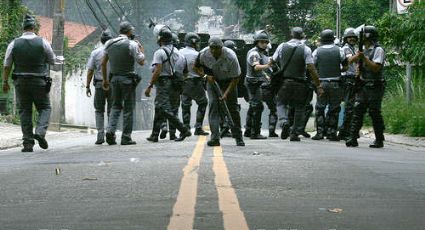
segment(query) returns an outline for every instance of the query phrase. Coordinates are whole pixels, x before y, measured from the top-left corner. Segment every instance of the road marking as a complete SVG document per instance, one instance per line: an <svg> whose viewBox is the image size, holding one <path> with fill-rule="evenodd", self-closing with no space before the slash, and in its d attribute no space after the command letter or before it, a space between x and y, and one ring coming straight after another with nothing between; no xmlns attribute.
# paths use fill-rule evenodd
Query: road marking
<svg viewBox="0 0 425 230"><path fill-rule="evenodd" d="M241 210L239 204L235 191L231 184L226 164L223 157L222 148L218 146L214 147L213 168L215 175L215 182L219 200L219 208L223 215L224 227L225 230L249 230L244 214Z"/></svg>
<svg viewBox="0 0 425 230"><path fill-rule="evenodd" d="M206 140L206 136L200 136L198 140L197 144L188 163L183 170L183 176L180 187L176 202L173 208L173 212L167 230L188 230L193 228L194 221L195 215L195 209L197 194L198 175L198 171L200 163L204 149Z"/></svg>

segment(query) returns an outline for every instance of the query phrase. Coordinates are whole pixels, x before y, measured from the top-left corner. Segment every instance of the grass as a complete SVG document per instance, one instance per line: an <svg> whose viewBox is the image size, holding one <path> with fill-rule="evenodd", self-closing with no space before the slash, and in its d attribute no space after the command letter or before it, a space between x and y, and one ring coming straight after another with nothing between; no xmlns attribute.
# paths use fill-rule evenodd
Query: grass
<svg viewBox="0 0 425 230"><path fill-rule="evenodd" d="M424 71L417 71L413 78L413 98L410 104L408 104L405 95L406 95L403 81L405 80L405 76L401 76L402 81L398 83L395 83L395 87L391 87L391 91L387 91L383 103L382 111L386 126L386 132L397 134L404 134L415 137L425 136L425 75L419 73Z"/></svg>

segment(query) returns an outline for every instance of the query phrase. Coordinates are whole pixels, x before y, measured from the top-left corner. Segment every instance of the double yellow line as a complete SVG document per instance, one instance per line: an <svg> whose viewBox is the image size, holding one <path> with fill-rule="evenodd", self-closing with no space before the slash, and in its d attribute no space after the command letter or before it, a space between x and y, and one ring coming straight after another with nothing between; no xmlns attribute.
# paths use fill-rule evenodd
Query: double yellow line
<svg viewBox="0 0 425 230"><path fill-rule="evenodd" d="M198 140L197 144L188 163L183 170L183 176L176 202L173 208L173 212L168 226L168 230L188 230L193 229L195 214L195 210L197 194L198 174L198 170L200 166L200 162L203 154L206 140L206 136L201 136ZM213 170L215 174L215 183L218 195L219 203L219 207L223 217L223 225L225 230L234 230L232 229L242 230L249 229L244 214L240 208L237 196L230 180L226 164L223 157L222 147L218 146L219 147L214 147Z"/></svg>

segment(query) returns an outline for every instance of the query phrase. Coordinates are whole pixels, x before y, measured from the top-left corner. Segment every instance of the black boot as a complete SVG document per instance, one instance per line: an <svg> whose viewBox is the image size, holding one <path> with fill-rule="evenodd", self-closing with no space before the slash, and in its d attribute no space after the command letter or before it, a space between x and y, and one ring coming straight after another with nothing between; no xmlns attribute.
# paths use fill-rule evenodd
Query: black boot
<svg viewBox="0 0 425 230"><path fill-rule="evenodd" d="M246 128L244 132L244 137L250 137L251 135L251 129L250 128Z"/></svg>
<svg viewBox="0 0 425 230"><path fill-rule="evenodd" d="M209 133L205 131L201 128L196 128L198 129L195 129L194 135L208 136L209 134Z"/></svg>
<svg viewBox="0 0 425 230"><path fill-rule="evenodd" d="M245 144L242 137L238 137L236 138L235 139L237 147L238 146L245 146Z"/></svg>
<svg viewBox="0 0 425 230"><path fill-rule="evenodd" d="M279 137L278 133L277 135L274 129L270 129L269 132L269 137Z"/></svg>
<svg viewBox="0 0 425 230"><path fill-rule="evenodd" d="M328 140L331 141L339 141L339 139L335 133L331 133L333 134L329 134L327 137Z"/></svg>
<svg viewBox="0 0 425 230"><path fill-rule="evenodd" d="M176 140L177 138L175 134L175 133L170 132L169 136L170 140Z"/></svg>
<svg viewBox="0 0 425 230"><path fill-rule="evenodd" d="M134 145L137 143L130 138L128 137L124 137L126 138L122 138L121 141L121 145Z"/></svg>
<svg viewBox="0 0 425 230"><path fill-rule="evenodd" d="M348 140L347 138L346 145L348 147L358 147L358 143L356 138L349 138Z"/></svg>
<svg viewBox="0 0 425 230"><path fill-rule="evenodd" d="M182 141L187 137L191 136L192 134L189 130L185 129L187 130L183 132L180 134L180 137L175 139L176 142L180 142Z"/></svg>
<svg viewBox="0 0 425 230"><path fill-rule="evenodd" d="M262 135L261 134L261 122L259 122L255 121L254 123L253 121L253 129L251 129L251 132L250 139L257 140L263 139L267 139L268 138Z"/></svg>
<svg viewBox="0 0 425 230"><path fill-rule="evenodd" d="M21 149L21 152L33 152L33 149L34 143L24 143L23 145L23 149Z"/></svg>
<svg viewBox="0 0 425 230"><path fill-rule="evenodd" d="M267 139L267 137L260 134L253 134L255 135L251 135L250 138L250 139L257 140L263 139Z"/></svg>
<svg viewBox="0 0 425 230"><path fill-rule="evenodd" d="M156 135L151 135L147 138L145 139L149 141L152 142L158 142L158 136Z"/></svg>
<svg viewBox="0 0 425 230"><path fill-rule="evenodd" d="M160 139L165 139L168 132L168 130L166 129L161 129L160 135Z"/></svg>
<svg viewBox="0 0 425 230"><path fill-rule="evenodd" d="M310 138L311 137L310 134L305 131L304 131L300 134L306 138Z"/></svg>
<svg viewBox="0 0 425 230"><path fill-rule="evenodd" d="M370 148L383 148L384 146L384 144L382 140L378 140L379 139L375 140L372 144L369 145Z"/></svg>
<svg viewBox="0 0 425 230"><path fill-rule="evenodd" d="M298 135L296 134L291 134L290 137L290 141L300 141L300 139Z"/></svg>
<svg viewBox="0 0 425 230"><path fill-rule="evenodd" d="M44 137L38 134L36 134L32 137L38 141L39 146L43 149L47 149L48 147L48 143Z"/></svg>
<svg viewBox="0 0 425 230"><path fill-rule="evenodd" d="M316 135L311 138L311 139L316 140L320 140L324 139L324 136L322 132L317 132Z"/></svg>
<svg viewBox="0 0 425 230"><path fill-rule="evenodd" d="M116 140L116 137L114 133L107 132L106 135L106 142L110 145L115 145L117 144L115 138Z"/></svg>
<svg viewBox="0 0 425 230"><path fill-rule="evenodd" d="M217 138L216 140L209 140L207 143L208 146L220 146L220 142Z"/></svg>
<svg viewBox="0 0 425 230"><path fill-rule="evenodd" d="M282 127L281 135L281 139L285 140L286 139L289 137L290 127L288 124L284 124Z"/></svg>

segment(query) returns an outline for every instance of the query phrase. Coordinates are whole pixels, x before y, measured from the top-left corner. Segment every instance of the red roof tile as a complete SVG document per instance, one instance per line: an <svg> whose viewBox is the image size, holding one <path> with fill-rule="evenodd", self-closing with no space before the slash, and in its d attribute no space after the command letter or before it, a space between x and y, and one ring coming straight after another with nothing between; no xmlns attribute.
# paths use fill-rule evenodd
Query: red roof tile
<svg viewBox="0 0 425 230"><path fill-rule="evenodd" d="M65 21L64 29L65 37L69 38L68 39L68 47L73 47L89 35L96 30L96 27L91 26L77 23L73 22ZM53 19L51 18L40 16L36 16L37 19L40 25L39 36L43 37L49 41L52 42Z"/></svg>

